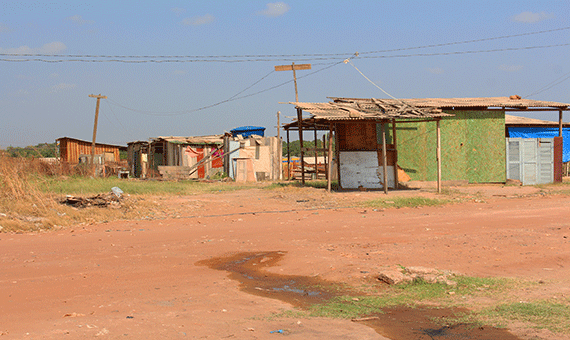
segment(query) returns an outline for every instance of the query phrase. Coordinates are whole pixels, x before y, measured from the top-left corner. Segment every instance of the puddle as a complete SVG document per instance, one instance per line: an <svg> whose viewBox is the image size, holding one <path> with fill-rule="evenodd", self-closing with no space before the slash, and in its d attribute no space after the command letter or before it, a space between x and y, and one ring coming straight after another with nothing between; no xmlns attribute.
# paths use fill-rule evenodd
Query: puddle
<svg viewBox="0 0 570 340"><path fill-rule="evenodd" d="M248 293L280 300L301 308L306 308L314 304L323 303L336 296L349 294L345 292L341 292L332 289L332 284L317 278L301 276L273 274L262 269L273 266L287 253L276 251L275 252L241 253L226 257L215 258L198 262L197 265L204 265L213 269L227 271L231 279L241 282L240 289ZM489 327L479 327L468 324L462 324L442 326L434 320L449 318L465 310L460 309L419 307L413 308L402 306L390 308L385 308L375 315L371 315L356 321L376 330L380 334L391 339L412 340L448 339L455 340L473 339L486 340L502 339L507 340L521 340L505 330Z"/></svg>

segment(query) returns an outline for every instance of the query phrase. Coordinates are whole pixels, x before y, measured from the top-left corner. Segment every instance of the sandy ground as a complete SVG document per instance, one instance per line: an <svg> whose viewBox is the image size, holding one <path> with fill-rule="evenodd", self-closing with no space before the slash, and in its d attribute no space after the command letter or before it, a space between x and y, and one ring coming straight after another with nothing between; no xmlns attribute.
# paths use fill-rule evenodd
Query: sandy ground
<svg viewBox="0 0 570 340"><path fill-rule="evenodd" d="M452 188L472 198L468 201L439 207L388 209L343 208L356 201L386 197L380 192L348 192L328 194L322 190L289 188L273 190L255 189L187 197L173 197L159 203L178 210L177 218L158 220L118 222L69 228L48 232L24 234L0 234L0 339L81 339L95 337L109 339L271 339L283 336L292 339L386 339L370 328L348 320L284 318L271 318L272 314L294 309L286 303L245 293L239 290L239 283L230 279L226 273L198 265L198 261L240 252L283 251L287 253L277 265L267 270L275 273L313 276L357 286L370 281L384 268L396 265L420 266L457 271L466 275L514 277L543 282L541 289L530 292L529 298L544 297L569 298L570 291L570 197L566 195L541 195L538 188L489 186ZM565 339L546 331L531 331L513 325L513 333L524 339ZM388 195L421 195L433 197L433 193L417 191L400 191ZM270 333L280 329L286 330L286 334Z"/></svg>

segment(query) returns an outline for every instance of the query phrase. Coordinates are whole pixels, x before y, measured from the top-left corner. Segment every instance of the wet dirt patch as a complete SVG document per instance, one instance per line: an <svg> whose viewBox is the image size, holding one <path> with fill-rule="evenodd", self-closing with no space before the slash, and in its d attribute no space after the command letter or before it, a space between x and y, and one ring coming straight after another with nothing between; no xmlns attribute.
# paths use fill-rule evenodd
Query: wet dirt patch
<svg viewBox="0 0 570 340"><path fill-rule="evenodd" d="M225 257L214 258L197 262L196 265L204 265L213 269L227 271L231 279L239 281L241 290L251 294L280 300L291 304L297 307L305 309L315 304L324 303L334 297L354 294L354 292L340 291L337 285L317 278L291 275L283 275L266 272L263 269L277 264L287 252L273 251L274 252L240 253ZM461 309L399 306L380 309L376 314L364 316L360 319L353 319L353 321L361 323L374 329L377 333L392 339L412 340L431 339L449 339L458 340L471 339L490 340L494 339L513 340L520 339L504 329L466 324L447 324L446 320L466 311Z"/></svg>

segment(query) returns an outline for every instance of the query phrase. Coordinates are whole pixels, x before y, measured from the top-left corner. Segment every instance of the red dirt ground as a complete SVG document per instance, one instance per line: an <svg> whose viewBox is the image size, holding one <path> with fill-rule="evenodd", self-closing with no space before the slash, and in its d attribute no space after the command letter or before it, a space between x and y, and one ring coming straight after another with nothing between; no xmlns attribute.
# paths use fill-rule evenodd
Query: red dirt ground
<svg viewBox="0 0 570 340"><path fill-rule="evenodd" d="M160 203L177 207L179 217L170 219L118 222L61 229L56 231L22 234L0 234L0 339L79 339L95 337L110 339L128 338L141 339L268 339L283 336L294 339L386 339L367 326L346 320L314 318L272 318L271 314L294 308L281 301L248 294L239 289L239 282L230 279L227 273L196 264L198 261L240 252L283 251L288 252L277 265L266 270L273 273L308 276L356 285L371 281L383 268L399 265L429 267L460 272L467 275L513 277L542 282L541 289L530 292L529 298L553 297L567 300L570 294L570 197L566 195L541 195L537 188L488 186L453 188L471 197L470 201L438 207L390 209L341 208L356 201L386 197L381 192L349 192L328 194L322 190L289 188L273 190L255 189L187 197L170 198ZM568 339L544 330L531 330L512 324L512 332L523 339ZM423 191L398 191L387 196L410 195L435 196ZM287 334L269 333L279 329L285 329Z"/></svg>

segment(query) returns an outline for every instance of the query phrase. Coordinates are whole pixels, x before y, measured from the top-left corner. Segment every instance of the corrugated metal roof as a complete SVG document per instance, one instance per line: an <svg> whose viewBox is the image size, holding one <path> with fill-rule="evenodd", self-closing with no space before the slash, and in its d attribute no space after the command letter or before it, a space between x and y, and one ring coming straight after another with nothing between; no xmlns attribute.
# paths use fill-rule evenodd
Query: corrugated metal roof
<svg viewBox="0 0 570 340"><path fill-rule="evenodd" d="M570 104L557 102L523 99L517 95L508 97L490 97L468 98L423 98L401 99L382 99L383 102L392 103L404 102L412 106L423 108L433 107L443 109L478 108L515 108L519 109L532 108L545 108L566 109L570 108ZM372 104L375 99L328 97L338 103L349 103Z"/></svg>
<svg viewBox="0 0 570 340"><path fill-rule="evenodd" d="M191 137L173 136L161 136L151 139L154 141L163 140L171 143L190 144L223 144L223 135L210 135L206 136L195 136Z"/></svg>
<svg viewBox="0 0 570 340"><path fill-rule="evenodd" d="M513 126L517 125L518 126L522 125L527 126L543 126L558 127L560 122L548 121L542 120L524 117L520 117L506 114L505 117L505 124L508 126ZM562 122L564 127L570 126L570 123Z"/></svg>
<svg viewBox="0 0 570 340"><path fill-rule="evenodd" d="M384 99L371 99L364 100L345 100L326 103L311 103L289 102L299 108L310 113L317 119L334 120L343 120L352 119L356 120L371 119L416 118L433 118L449 116L454 116L451 114L443 113L438 107L419 107L411 105L403 101L388 101Z"/></svg>
<svg viewBox="0 0 570 340"><path fill-rule="evenodd" d="M70 137L59 137L61 138L57 138L56 141L69 140L78 142L91 144L93 142ZM122 150L126 150L127 148L126 146L111 144L96 142L96 146L102 146L113 147L118 148Z"/></svg>

